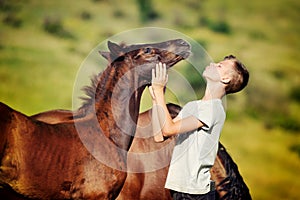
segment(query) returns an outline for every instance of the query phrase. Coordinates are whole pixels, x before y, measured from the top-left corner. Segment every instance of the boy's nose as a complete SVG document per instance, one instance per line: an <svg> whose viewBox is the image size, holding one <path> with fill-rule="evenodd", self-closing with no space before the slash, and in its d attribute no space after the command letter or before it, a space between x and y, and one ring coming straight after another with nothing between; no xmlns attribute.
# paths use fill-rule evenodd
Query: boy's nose
<svg viewBox="0 0 300 200"><path fill-rule="evenodd" d="M215 63L210 63L208 67L209 68L213 68L215 65Z"/></svg>

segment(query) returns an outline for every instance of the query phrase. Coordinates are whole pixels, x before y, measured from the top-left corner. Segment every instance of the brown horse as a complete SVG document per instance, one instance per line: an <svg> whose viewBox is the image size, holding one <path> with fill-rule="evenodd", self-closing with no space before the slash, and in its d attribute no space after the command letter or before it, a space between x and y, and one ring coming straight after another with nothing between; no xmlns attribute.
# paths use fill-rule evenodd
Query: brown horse
<svg viewBox="0 0 300 200"><path fill-rule="evenodd" d="M162 143L155 143L152 136L151 113L151 109L140 114L136 133L128 154L128 170L131 171L127 176L125 183L117 199L120 200L135 199L154 200L158 199L163 200L167 200L172 199L169 190L163 188L164 187L172 152L175 142L173 136ZM248 188L239 172L236 164L235 164L223 145L219 142L219 147L216 159L211 171L211 179L215 181L216 185L216 199L229 200L250 200L251 198ZM175 117L181 109L178 105L172 104L168 104L168 108L172 116ZM147 156L143 156L144 153Z"/></svg>
<svg viewBox="0 0 300 200"><path fill-rule="evenodd" d="M127 46L108 42L109 52L102 52L103 56L109 61L107 68L94 79L91 87L85 88L89 97L84 105L76 111L51 111L30 117L16 111L0 102L0 187L11 189L24 197L38 199L115 199L119 193L126 178L127 154L136 130L136 123L138 118L140 101L143 90L151 80L151 69L160 61L166 63L169 68L181 60L187 58L190 52L190 44L180 39L152 44L143 44Z"/></svg>

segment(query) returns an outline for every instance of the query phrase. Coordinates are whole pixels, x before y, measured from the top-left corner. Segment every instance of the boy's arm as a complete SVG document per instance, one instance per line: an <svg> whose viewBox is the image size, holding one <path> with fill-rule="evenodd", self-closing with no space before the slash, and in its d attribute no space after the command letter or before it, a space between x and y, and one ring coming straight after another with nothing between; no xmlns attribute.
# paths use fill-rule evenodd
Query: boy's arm
<svg viewBox="0 0 300 200"><path fill-rule="evenodd" d="M170 115L165 102L163 89L167 82L168 76L167 78L166 68L165 64L158 63L160 64L156 65L156 69L152 71L152 90L156 105L156 110L160 124L161 124L163 136L170 136L191 131L203 126L205 125L199 120L196 117L192 116L182 119L176 120L178 121L173 121Z"/></svg>
<svg viewBox="0 0 300 200"><path fill-rule="evenodd" d="M152 124L152 128L154 137L154 141L157 142L162 142L164 141L164 137L161 130L162 127L160 122L157 109L159 109L158 108L153 91L152 85L151 87L150 85L149 90L150 94L152 98L152 110L151 114Z"/></svg>
<svg viewBox="0 0 300 200"><path fill-rule="evenodd" d="M158 108L156 104L157 103L154 103L152 109L152 125L154 137L154 141L157 142L162 142L164 141L164 137L162 132L161 129L161 125L160 123L158 114L157 109Z"/></svg>

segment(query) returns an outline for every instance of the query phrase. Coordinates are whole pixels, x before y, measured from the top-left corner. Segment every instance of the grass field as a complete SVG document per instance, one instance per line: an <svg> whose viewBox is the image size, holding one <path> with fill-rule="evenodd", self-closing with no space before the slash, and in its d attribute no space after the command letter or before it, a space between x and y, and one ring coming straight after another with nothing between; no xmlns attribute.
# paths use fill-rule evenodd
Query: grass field
<svg viewBox="0 0 300 200"><path fill-rule="evenodd" d="M217 1L181 0L177 1L163 0L152 0L152 8L156 14L156 18L147 22L141 22L138 8L137 1L97 0L75 1L2 0L0 6L0 101L28 115L52 109L72 109L72 95L74 83L81 64L93 48L109 37L127 30L148 26L167 28L181 32L202 44L213 59L218 61L228 54L234 54L246 64L250 72L250 82L245 91L227 98L227 111L228 119L225 125L221 140L237 163L242 174L255 200L282 199L299 199L298 194L300 170L300 79L299 56L300 42L299 37L300 29L299 22L300 4L298 0L251 1L243 2L235 0ZM144 110L149 105L143 105Z"/></svg>

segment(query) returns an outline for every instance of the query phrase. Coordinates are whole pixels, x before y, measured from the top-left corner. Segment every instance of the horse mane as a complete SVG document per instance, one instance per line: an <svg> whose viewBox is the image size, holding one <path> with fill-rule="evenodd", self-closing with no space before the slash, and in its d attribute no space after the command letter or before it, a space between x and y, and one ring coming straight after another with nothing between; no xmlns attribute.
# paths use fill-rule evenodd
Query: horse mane
<svg viewBox="0 0 300 200"><path fill-rule="evenodd" d="M105 74L110 72L110 70L109 70L111 66L109 65L106 69L98 74L96 74L92 75L90 81L90 85L85 86L81 89L84 93L85 96L79 97L82 101L83 101L81 106L78 109L76 113L75 112L73 118L77 118L81 117L94 110L94 107L93 107L95 104L97 93L101 94L102 90L99 90L101 87L99 89L99 85L105 85L109 75Z"/></svg>
<svg viewBox="0 0 300 200"><path fill-rule="evenodd" d="M92 75L91 77L91 81L90 85L85 86L81 89L85 94L86 95L79 98L83 101L83 102L80 108L78 109L77 114L74 114L74 118L80 117L85 114L91 109L94 107L90 107L95 104L97 93L99 93L99 95L102 91L102 87L98 88L99 85L104 86L110 76L110 72L112 71L112 63L113 59L114 61L118 60L118 57L122 57L123 52L119 49L120 50L109 52L99 51L99 52L108 62L108 66L101 72L97 74ZM119 48L123 49L128 48L135 45L128 46L123 42L119 43ZM109 42L109 44L113 44L111 43Z"/></svg>
<svg viewBox="0 0 300 200"><path fill-rule="evenodd" d="M250 200L252 199L248 188L239 172L238 167L224 147L220 142L219 144L219 150L218 155L221 159L225 167L227 175L227 177L218 184L218 187L221 187L220 191L224 191L227 193L221 198L219 199L224 200L233 200L231 199L238 200Z"/></svg>
<svg viewBox="0 0 300 200"><path fill-rule="evenodd" d="M78 109L81 109L89 106L93 104L95 100L95 93L99 82L101 85L101 74L104 72L102 72L97 75L94 75L92 76L90 85L85 86L81 89L85 94L86 95L79 98L82 100L83 100L82 106Z"/></svg>

